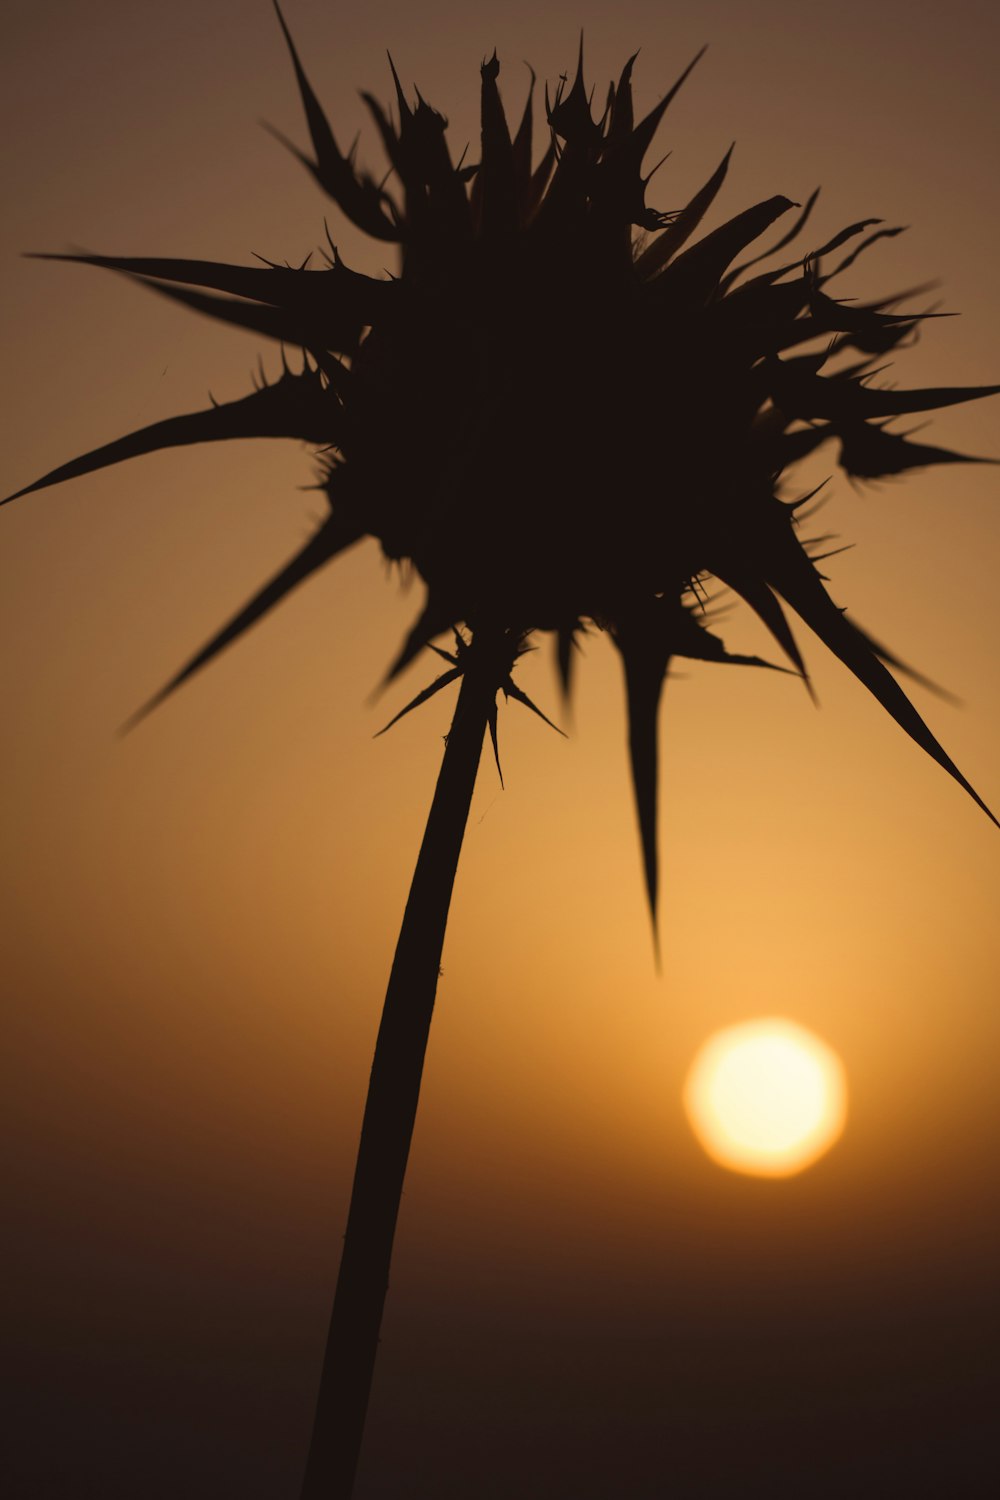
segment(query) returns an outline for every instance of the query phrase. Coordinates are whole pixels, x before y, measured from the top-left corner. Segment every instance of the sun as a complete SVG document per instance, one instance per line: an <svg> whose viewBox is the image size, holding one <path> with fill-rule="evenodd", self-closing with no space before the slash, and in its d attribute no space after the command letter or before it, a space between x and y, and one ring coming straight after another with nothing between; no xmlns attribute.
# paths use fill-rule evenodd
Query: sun
<svg viewBox="0 0 1000 1500"><path fill-rule="evenodd" d="M730 1170L761 1176L790 1176L810 1166L834 1144L844 1130L847 1102L846 1076L840 1058L824 1041L801 1025L780 1017L764 1017L720 1030L708 1039L693 1060L684 1086L684 1107L698 1141L713 1160Z"/></svg>

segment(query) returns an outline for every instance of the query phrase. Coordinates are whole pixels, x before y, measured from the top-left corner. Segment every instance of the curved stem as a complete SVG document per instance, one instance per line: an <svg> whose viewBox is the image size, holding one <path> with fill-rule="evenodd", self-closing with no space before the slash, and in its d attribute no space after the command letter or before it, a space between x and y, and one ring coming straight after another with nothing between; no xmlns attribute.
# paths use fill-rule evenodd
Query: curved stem
<svg viewBox="0 0 1000 1500"><path fill-rule="evenodd" d="M350 1500L362 1440L386 1292L393 1239L417 1107L425 1051L435 997L449 905L487 724L499 686L509 671L513 653L504 643L476 641L465 651L459 697L412 881L392 966L373 1061L346 1230L301 1500Z"/></svg>

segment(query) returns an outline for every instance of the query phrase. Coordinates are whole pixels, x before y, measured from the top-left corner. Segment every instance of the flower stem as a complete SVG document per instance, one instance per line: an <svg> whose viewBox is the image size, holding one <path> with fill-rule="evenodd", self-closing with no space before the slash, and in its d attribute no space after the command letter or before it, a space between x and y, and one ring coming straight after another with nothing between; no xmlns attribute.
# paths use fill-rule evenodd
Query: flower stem
<svg viewBox="0 0 1000 1500"><path fill-rule="evenodd" d="M503 643L478 639L464 651L461 688L408 897L390 975L372 1067L347 1224L301 1500L350 1500L362 1441L386 1293L393 1240L417 1108L424 1056L431 1022L450 900L486 729L500 683L505 680L514 653Z"/></svg>

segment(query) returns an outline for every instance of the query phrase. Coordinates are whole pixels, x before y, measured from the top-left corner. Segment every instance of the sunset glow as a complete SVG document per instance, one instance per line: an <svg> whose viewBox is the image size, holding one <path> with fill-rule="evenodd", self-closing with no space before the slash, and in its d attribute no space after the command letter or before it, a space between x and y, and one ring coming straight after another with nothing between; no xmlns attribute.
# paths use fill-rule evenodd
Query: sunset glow
<svg viewBox="0 0 1000 1500"><path fill-rule="evenodd" d="M846 1115L846 1080L840 1059L822 1040L796 1023L779 1018L762 1018L715 1033L698 1053L687 1077L684 1100L689 1120L701 1145L712 1159L729 1169L757 1175L784 1176L799 1172L822 1156L842 1133Z"/></svg>
<svg viewBox="0 0 1000 1500"><path fill-rule="evenodd" d="M487 726L455 880L357 1484L361 1495L608 1497L999 1493L1000 1302L998 829L770 585L770 620L800 641L808 685L752 603L764 596L739 573L706 581L693 625L785 671L677 658L655 704L633 659L647 838L640 838L625 662L604 612L559 656L545 614L513 680L566 737L499 694L496 756ZM299 1496L386 984L461 687L457 679L378 733L452 666L428 648L385 683L425 601L422 574L370 536L315 571L127 735L117 731L311 543L327 522L322 443L249 437L142 454L0 507L5 1103L17 1140L8 1175L9 1495L265 1500ZM998 6L736 4L344 6L277 0L342 153L398 200L405 190L361 89L395 127L403 100L444 111L452 163L481 164L482 63L501 62L496 84L514 140L533 86L533 167L552 143L546 106L572 86L581 45L597 118L634 51L634 126L708 44L641 163L647 206L678 215L728 162L726 180L679 254L776 194L811 217L785 249L783 218L731 263L791 297L807 256L817 324L885 301L872 347L895 339L905 309L933 315L877 360L871 394L1000 384ZM246 401L285 379L281 341L177 303L195 288L34 255L182 258L325 287L335 245L345 278L400 279L400 247L359 230L307 168L313 138L273 0L82 5L33 0L4 14L2 497L131 432ZM671 385L594 322L597 298L584 288L585 333L567 342L555 299L490 311L485 333L456 311L413 336L414 407L376 408L360 459L395 470L391 509L481 566L471 538L481 521L500 590L560 534L583 563L658 556L639 523L654 504L666 537L779 418L698 444L681 419L699 381L673 331L647 345L678 372ZM841 458L866 466L853 419L798 463L777 492L813 552L838 615L885 648L884 668L993 811L1000 812L1000 394L899 419L928 464L885 479L847 476ZM712 401L736 408L786 368L815 395L808 354L771 342L759 363L709 386ZM570 461L515 465L526 417L541 444L567 439ZM495 273L461 271L462 251L434 283L447 308ZM586 228L552 260L554 281L590 275ZM846 372L868 353L821 329L813 357ZM451 341L469 352L443 396L428 373ZM473 365L496 402L484 424L466 417ZM641 421L612 449L611 417L637 389ZM273 322L274 306L222 291L229 314ZM638 450L646 454L646 483L600 473ZM758 349L757 315L727 293L711 311L743 317ZM506 288L521 230L489 261ZM647 855L659 849L656 954ZM878 217L847 244L819 254L843 229ZM794 452L818 431L804 418L788 434ZM293 337L283 355L296 379L305 360ZM485 382L498 359L520 382ZM580 526L545 526L568 507Z"/></svg>

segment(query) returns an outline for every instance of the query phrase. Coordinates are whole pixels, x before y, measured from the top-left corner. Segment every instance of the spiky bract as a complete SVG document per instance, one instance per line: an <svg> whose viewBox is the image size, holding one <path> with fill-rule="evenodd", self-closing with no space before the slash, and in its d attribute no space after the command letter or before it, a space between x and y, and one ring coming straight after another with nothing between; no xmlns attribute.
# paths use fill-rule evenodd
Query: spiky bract
<svg viewBox="0 0 1000 1500"><path fill-rule="evenodd" d="M981 803L886 669L901 664L833 604L778 486L788 467L830 441L846 474L866 480L929 464L969 460L886 428L890 419L990 394L1000 387L900 390L877 385L877 365L911 340L925 313L898 310L901 298L866 304L834 301L827 287L869 244L898 231L867 219L769 270L760 267L803 233L817 194L763 254L749 247L798 206L782 195L757 203L690 244L725 179L730 153L686 207L662 214L647 206L643 162L662 116L684 78L638 123L634 119L630 59L595 120L580 61L574 81L545 94L546 147L537 163L532 150L534 81L513 136L500 98L496 56L482 65L481 159L471 165L452 161L443 117L419 96L408 98L394 71L395 113L364 95L390 163L392 187L377 183L340 150L285 29L312 139L313 157L292 148L346 217L375 239L400 246L399 278L375 280L346 269L334 250L324 270L92 256L67 257L121 271L199 311L304 350L304 367L236 402L154 425L50 473L32 490L156 448L238 436L286 436L320 445L330 517L296 557L168 684L159 701L311 574L363 535L376 537L389 558L411 560L426 584L426 604L389 673L394 676L439 634L458 626L519 641L535 630L552 631L567 686L575 634L593 623L607 630L623 657L628 692L631 753L649 897L656 906L656 723L662 685L673 656L762 663L729 655L695 609L692 590L710 574L738 594L764 622L797 672L806 673L780 601L805 620L915 740ZM461 674L460 653L438 685Z"/></svg>

